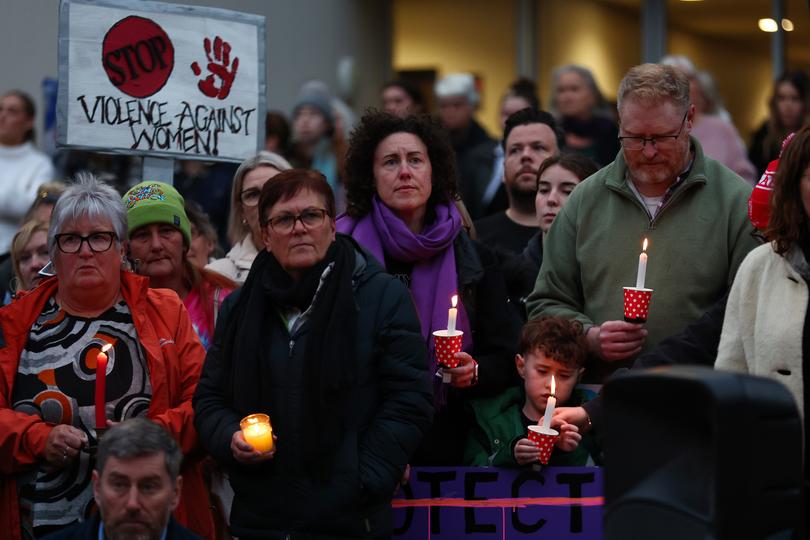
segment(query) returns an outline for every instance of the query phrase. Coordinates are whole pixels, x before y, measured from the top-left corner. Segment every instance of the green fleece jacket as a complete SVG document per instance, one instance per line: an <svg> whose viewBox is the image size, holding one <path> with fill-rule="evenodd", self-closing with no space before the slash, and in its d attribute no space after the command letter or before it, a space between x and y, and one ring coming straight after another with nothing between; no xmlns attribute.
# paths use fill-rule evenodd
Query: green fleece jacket
<svg viewBox="0 0 810 540"><path fill-rule="evenodd" d="M513 453L513 449L518 440L527 437L527 431L522 422L521 411L526 399L523 387L512 387L494 398L473 400L468 404L469 412L473 415L475 423L468 436L464 454L464 465L471 466L518 467ZM599 452L592 434L585 434L577 448L570 453L558 449L553 450L548 466L586 466L590 456L597 456ZM584 392L575 389L565 406L579 406L586 400Z"/></svg>
<svg viewBox="0 0 810 540"><path fill-rule="evenodd" d="M737 268L748 252L757 246L747 214L747 203L752 187L725 166L705 156L699 143L693 137L694 161L689 173L653 219L631 189L626 178L627 167L621 151L617 159L578 185L556 218L545 240L543 261L534 289L527 301L528 317L559 316L580 321L586 329L609 320L623 320L623 286L635 286L639 255L643 237L649 238L646 287L654 289L646 325L648 335L642 352L647 351L663 339L680 332L722 297L731 284ZM625 362L599 363L589 366L585 380L601 382L613 369L633 363L631 359Z"/></svg>

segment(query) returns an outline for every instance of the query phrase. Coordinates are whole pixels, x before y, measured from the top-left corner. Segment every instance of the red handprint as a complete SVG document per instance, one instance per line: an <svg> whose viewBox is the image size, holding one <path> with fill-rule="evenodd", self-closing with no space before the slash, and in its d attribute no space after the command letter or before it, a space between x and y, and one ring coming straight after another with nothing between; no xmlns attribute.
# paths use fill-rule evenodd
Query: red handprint
<svg viewBox="0 0 810 540"><path fill-rule="evenodd" d="M208 61L207 68L210 73L205 79L198 81L198 88L205 95L211 98L224 99L229 95L239 64L239 59L235 57L231 66L230 56L231 45L216 35L213 45L213 60L212 56L212 44L209 38L204 38L204 47ZM196 60L190 66L194 74L198 76L202 73ZM222 83L217 87L217 79Z"/></svg>

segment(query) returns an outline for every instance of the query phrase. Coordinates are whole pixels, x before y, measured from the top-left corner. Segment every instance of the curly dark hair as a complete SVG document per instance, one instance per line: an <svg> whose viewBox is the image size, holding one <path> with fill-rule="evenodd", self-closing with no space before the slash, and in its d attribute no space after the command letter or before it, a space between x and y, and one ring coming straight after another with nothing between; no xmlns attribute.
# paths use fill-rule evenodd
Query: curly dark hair
<svg viewBox="0 0 810 540"><path fill-rule="evenodd" d="M782 255L791 249L799 240L802 235L807 234L809 220L802 203L801 184L803 174L810 165L810 126L806 126L796 132L794 137L787 145L781 155L778 168L773 181L773 190L771 198L771 212L768 230L765 236L774 242L775 252Z"/></svg>
<svg viewBox="0 0 810 540"><path fill-rule="evenodd" d="M455 163L455 153L444 130L437 121L425 115L400 118L391 114L375 110L368 110L351 134L345 167L347 178L347 214L354 218L363 217L371 211L373 195L377 192L373 170L375 151L380 142L390 135L397 133L410 133L420 138L427 148L432 171L432 192L427 203L427 216L431 216L437 203L446 203L460 198Z"/></svg>
<svg viewBox="0 0 810 540"><path fill-rule="evenodd" d="M519 347L520 353L525 356L538 349L549 358L571 368L580 368L584 366L588 349L587 342L582 330L582 326L579 322L558 317L545 317L528 321L524 326L521 332Z"/></svg>

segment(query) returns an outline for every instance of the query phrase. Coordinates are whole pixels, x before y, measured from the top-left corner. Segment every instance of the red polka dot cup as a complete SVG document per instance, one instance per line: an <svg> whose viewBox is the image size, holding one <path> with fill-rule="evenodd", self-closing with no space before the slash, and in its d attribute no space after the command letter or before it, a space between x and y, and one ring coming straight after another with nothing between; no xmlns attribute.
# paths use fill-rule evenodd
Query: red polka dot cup
<svg viewBox="0 0 810 540"><path fill-rule="evenodd" d="M645 323L648 317L649 305L652 297L653 289L630 287L624 287L624 321L634 323Z"/></svg>
<svg viewBox="0 0 810 540"><path fill-rule="evenodd" d="M463 332L458 330L448 331L450 330L439 330L434 332L433 331L436 358L439 365L443 368L454 368L458 366L459 362L454 356L456 353L461 351L462 344ZM451 383L451 374L443 372L441 368L437 374L440 374L444 383Z"/></svg>
<svg viewBox="0 0 810 540"><path fill-rule="evenodd" d="M539 449L539 460L543 465L547 465L551 456L555 444L559 436L559 432L551 428L545 429L539 425L530 425L528 428L528 439L538 445Z"/></svg>
<svg viewBox="0 0 810 540"><path fill-rule="evenodd" d="M460 362L453 356L461 350L462 344L463 332L458 330L451 331L447 330L438 330L433 332L436 358L439 364L443 367L450 368L454 368L458 366Z"/></svg>

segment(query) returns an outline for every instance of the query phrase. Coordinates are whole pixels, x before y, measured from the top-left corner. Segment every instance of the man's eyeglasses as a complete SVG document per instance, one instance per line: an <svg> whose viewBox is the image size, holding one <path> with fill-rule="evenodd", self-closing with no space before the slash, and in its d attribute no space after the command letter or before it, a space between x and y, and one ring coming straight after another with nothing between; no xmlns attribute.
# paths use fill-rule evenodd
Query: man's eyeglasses
<svg viewBox="0 0 810 540"><path fill-rule="evenodd" d="M672 143L679 138L682 132L688 112L688 109L684 115L677 134L673 135L660 135L649 137L625 136L619 136L618 139L622 147L627 150L642 150L645 146L647 142L651 143L653 147L658 148Z"/></svg>
<svg viewBox="0 0 810 540"><path fill-rule="evenodd" d="M273 231L280 234L289 234L294 229L296 221L300 221L306 230L318 227L324 223L327 211L323 209L308 209L297 215L291 214L283 214L270 218L267 222Z"/></svg>
<svg viewBox="0 0 810 540"><path fill-rule="evenodd" d="M86 242L92 252L97 253L107 251L111 246L116 236L115 232L105 232L94 232L87 236L83 236L73 233L58 234L54 237L58 248L64 253L75 253L80 251L82 244Z"/></svg>
<svg viewBox="0 0 810 540"><path fill-rule="evenodd" d="M250 189L243 190L240 194L240 199L242 203L246 206L251 207L258 205L260 197L261 190L256 188L248 188Z"/></svg>

